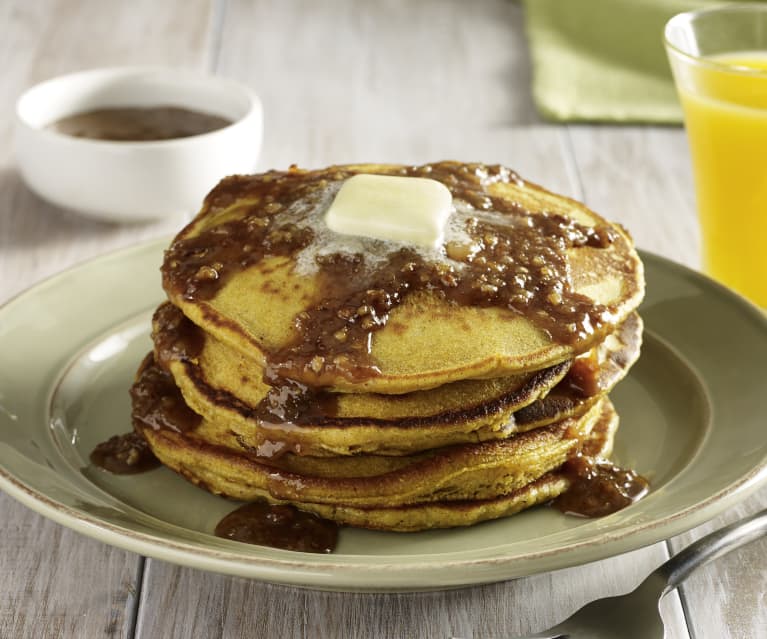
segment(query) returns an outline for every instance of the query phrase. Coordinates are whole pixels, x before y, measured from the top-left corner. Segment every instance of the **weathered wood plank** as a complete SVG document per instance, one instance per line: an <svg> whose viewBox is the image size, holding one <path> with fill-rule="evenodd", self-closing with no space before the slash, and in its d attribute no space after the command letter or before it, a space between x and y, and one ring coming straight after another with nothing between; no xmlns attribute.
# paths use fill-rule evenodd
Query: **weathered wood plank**
<svg viewBox="0 0 767 639"><path fill-rule="evenodd" d="M699 234L695 212L686 139L682 129L674 127L648 127L644 126L624 127L580 125L567 127L584 192L584 200L594 209L609 219L621 222L629 229L639 247L665 256L692 267L699 265Z"/></svg>
<svg viewBox="0 0 767 639"><path fill-rule="evenodd" d="M27 52L32 61L28 80L34 82L69 71L98 66L156 64L204 69L207 65L211 54L209 47L212 36L210 29L212 0L175 0L159 3L152 0L135 0L130 3L107 3L96 0L56 0L48 3L47 20L39 25L37 47Z"/></svg>
<svg viewBox="0 0 767 639"><path fill-rule="evenodd" d="M29 637L60 638L105 637L128 637L133 623L136 577L139 564L137 556L81 536L36 514L0 492L0 538L2 542L0 563L0 637L16 638Z"/></svg>
<svg viewBox="0 0 767 639"><path fill-rule="evenodd" d="M303 0L286 3L233 1L227 5L217 71L250 83L264 100L266 128L262 168L293 161L306 166L308 159L328 156L328 149L339 149L332 161L376 160L381 156L369 143L404 131L437 140L456 135L468 142L475 130L491 130L510 123L538 122L527 87L529 68L523 37L520 7L503 0L492 0L470 7L458 0L431 0L416 3L400 0L349 3L341 0L319 3ZM293 152L284 161L287 146Z"/></svg>
<svg viewBox="0 0 767 639"><path fill-rule="evenodd" d="M17 1L0 3L0 45L4 71L0 83L0 108L5 115L0 123L0 302L44 277L88 257L171 229L167 224L127 227L91 222L40 201L23 186L16 172L12 155L12 115L17 95L35 82L60 73L99 66L152 63L205 67L208 63L210 0L181 1L156 3L149 0L127 3L105 3L94 0L57 0L34 2ZM5 495L0 495L0 575L0 637L90 638L131 636L134 622L136 578L143 561L137 556L80 536L41 517Z"/></svg>
<svg viewBox="0 0 767 639"><path fill-rule="evenodd" d="M761 539L702 569L689 578L682 589L682 599L695 639L738 639L746 637L764 637L767 627L767 572L764 567L767 554L767 539ZM670 544L675 553L704 534L767 507L767 490L762 490L746 501L732 508L725 514L690 532L672 539Z"/></svg>
<svg viewBox="0 0 767 639"><path fill-rule="evenodd" d="M258 628L262 635L288 639L362 637L369 639L384 639L394 637L416 637L440 639L452 636L469 639L483 637L508 637L540 630L559 621L593 598L629 591L663 559L662 545L646 549L589 565L507 582L446 591L391 594L344 593L310 591L206 573L157 561L149 561L137 628L137 637L176 636L196 636L217 639L248 636L251 629ZM668 623L668 639L685 639L689 637L676 603L670 600L664 603L663 614Z"/></svg>

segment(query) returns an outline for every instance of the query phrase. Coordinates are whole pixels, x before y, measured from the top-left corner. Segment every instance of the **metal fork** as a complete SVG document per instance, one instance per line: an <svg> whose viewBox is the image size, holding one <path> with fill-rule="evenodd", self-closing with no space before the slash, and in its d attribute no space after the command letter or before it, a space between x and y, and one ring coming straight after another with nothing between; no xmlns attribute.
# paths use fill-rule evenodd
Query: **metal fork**
<svg viewBox="0 0 767 639"><path fill-rule="evenodd" d="M661 639L665 637L665 630L658 608L659 599L676 588L697 569L730 552L767 534L767 509L749 517L714 532L695 542L667 561L654 571L633 591L624 595L597 600L583 607L566 620L545 632L517 639Z"/></svg>

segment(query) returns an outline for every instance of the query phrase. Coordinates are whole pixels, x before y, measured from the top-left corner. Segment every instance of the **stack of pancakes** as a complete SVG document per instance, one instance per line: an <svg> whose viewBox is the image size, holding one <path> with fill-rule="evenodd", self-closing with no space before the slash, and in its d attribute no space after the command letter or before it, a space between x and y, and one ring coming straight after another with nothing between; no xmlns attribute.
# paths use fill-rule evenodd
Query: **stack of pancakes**
<svg viewBox="0 0 767 639"><path fill-rule="evenodd" d="M290 504L346 525L400 531L456 526L508 515L563 493L573 480L562 465L578 453L607 458L619 422L607 395L638 357L643 324L635 311L643 295L643 269L627 233L578 203L526 182L504 167L446 162L423 166L353 165L314 171L296 170L226 178L209 194L198 216L173 240L161 268L168 300L157 309L153 321L154 350L141 365L132 392L134 426L165 465L210 491L240 500ZM454 207L443 244L432 250L390 241L332 233L324 224L323 215L343 182L357 173L425 177L440 181L452 191Z"/></svg>

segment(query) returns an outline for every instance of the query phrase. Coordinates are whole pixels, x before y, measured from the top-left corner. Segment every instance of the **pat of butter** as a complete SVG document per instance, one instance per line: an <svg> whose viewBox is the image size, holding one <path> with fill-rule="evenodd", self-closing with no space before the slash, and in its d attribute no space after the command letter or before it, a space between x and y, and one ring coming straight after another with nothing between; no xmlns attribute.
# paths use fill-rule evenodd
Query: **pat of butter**
<svg viewBox="0 0 767 639"><path fill-rule="evenodd" d="M432 248L439 246L444 240L445 227L452 209L452 194L441 182L426 178L358 174L348 179L340 189L325 216L325 222L330 229L338 233L406 242Z"/></svg>

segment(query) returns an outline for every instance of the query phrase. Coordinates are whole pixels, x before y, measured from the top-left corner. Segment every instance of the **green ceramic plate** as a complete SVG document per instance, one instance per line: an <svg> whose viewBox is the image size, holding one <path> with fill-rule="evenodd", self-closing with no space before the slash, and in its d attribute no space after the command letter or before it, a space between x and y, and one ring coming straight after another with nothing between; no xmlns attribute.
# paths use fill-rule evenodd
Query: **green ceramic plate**
<svg viewBox="0 0 767 639"><path fill-rule="evenodd" d="M700 275L657 257L646 255L648 293L642 311L647 327L642 358L612 395L623 421L616 444L617 462L638 469L652 481L652 493L639 503L605 518L591 520L569 517L544 507L469 528L401 535L344 528L337 551L330 555L304 554L222 540L210 534L215 524L235 504L200 491L164 468L134 477L115 477L88 466L88 453L97 442L130 429L128 391L136 365L149 349L149 319L161 296L158 268L165 242L153 242L84 264L42 283L0 308L0 487L32 509L79 532L138 553L193 567L283 583L326 589L413 590L489 582L576 565L651 544L702 523L753 491L766 478L767 450L764 421L767 410L767 321L758 310Z"/></svg>

